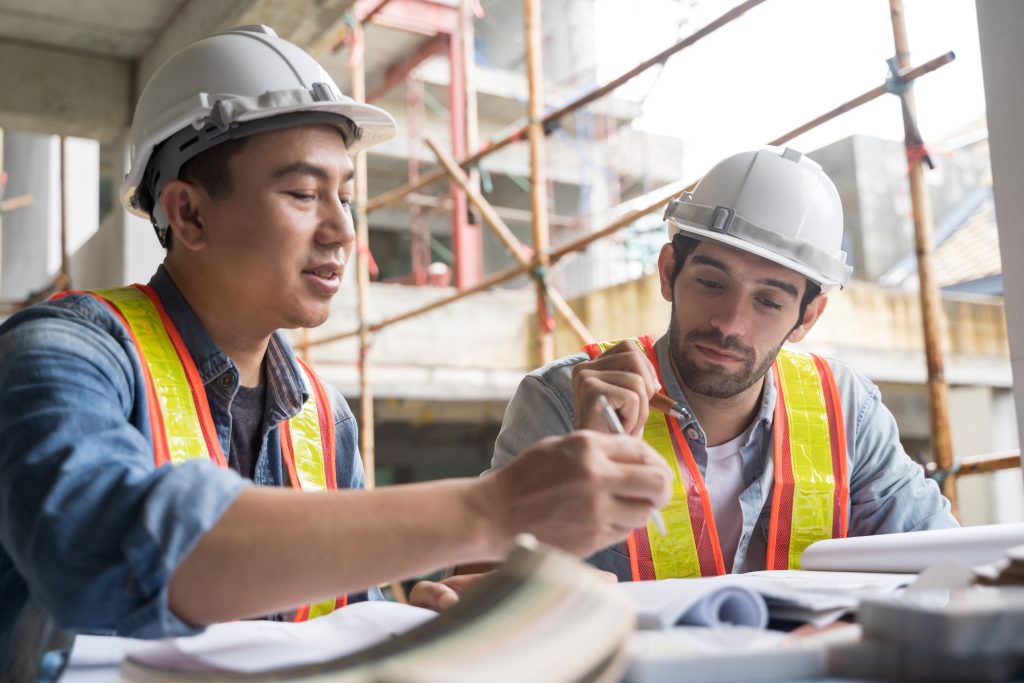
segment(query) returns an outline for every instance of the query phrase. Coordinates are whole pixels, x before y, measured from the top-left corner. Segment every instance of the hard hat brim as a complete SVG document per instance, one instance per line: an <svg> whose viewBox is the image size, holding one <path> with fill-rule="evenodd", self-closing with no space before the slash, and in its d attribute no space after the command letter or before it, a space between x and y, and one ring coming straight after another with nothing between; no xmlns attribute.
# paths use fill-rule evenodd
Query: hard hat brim
<svg viewBox="0 0 1024 683"><path fill-rule="evenodd" d="M347 146L348 153L355 153L369 148L393 138L396 128L394 119L383 109L346 98L341 101L311 101L307 99L290 97L288 93L268 93L258 99L265 100L275 100L269 106L264 102L254 104L245 102L245 98L218 99L211 102L211 98L204 94L182 114L172 115L154 131L147 131L143 137L148 140L166 140L187 127L199 125L212 114L219 103L230 102L236 105L242 100L242 106L234 106L233 115L226 125L234 125L301 112L312 112L338 115L351 121L360 131L359 137ZM155 144L150 143L143 149L135 150L135 159L146 163L134 163L125 178L121 190L122 202L126 209L137 216L148 219L150 214L136 204L135 197L155 148Z"/></svg>

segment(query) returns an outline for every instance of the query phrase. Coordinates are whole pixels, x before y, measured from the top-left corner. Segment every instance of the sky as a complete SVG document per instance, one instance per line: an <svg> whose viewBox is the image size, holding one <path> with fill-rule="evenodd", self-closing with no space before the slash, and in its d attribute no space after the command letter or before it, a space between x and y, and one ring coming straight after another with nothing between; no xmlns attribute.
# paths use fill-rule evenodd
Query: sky
<svg viewBox="0 0 1024 683"><path fill-rule="evenodd" d="M883 83L888 71L885 60L895 54L888 0L768 0L670 59L663 70L655 67L616 91L616 95L640 100L647 93L642 116L632 125L643 130L684 139L683 178L697 177L715 161L735 151L760 145ZM904 0L911 66L915 66L952 49L957 60L917 80L914 87L919 126L926 143L939 144L984 126L984 100L974 0ZM609 81L728 11L741 0L596 0L597 82ZM807 153L856 132L901 141L903 132L899 100L888 94L788 143ZM689 17L682 27L680 17Z"/></svg>

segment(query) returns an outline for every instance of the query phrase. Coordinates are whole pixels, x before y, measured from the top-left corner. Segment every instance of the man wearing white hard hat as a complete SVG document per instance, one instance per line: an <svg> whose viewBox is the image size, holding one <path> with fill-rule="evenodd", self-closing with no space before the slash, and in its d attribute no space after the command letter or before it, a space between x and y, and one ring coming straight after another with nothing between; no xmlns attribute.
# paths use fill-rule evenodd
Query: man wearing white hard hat
<svg viewBox="0 0 1024 683"><path fill-rule="evenodd" d="M0 681L37 681L41 654L65 646L75 631L157 638L194 633L206 623L275 614L299 620L325 614L354 600L380 597L374 586L461 562L499 559L516 533L525 531L582 556L619 539L668 498L670 471L641 440L593 433L549 441L523 455L524 462L499 476L352 492L364 486L354 419L345 401L296 358L279 330L324 323L353 247L351 152L391 138L395 125L387 112L346 98L315 60L265 27L249 26L212 36L181 50L156 72L140 97L132 128L132 161L122 194L126 207L150 220L168 254L148 285L69 293L15 315L0 330ZM567 501L582 514L567 522L552 514ZM599 480L587 472L595 466L612 475Z"/></svg>
<svg viewBox="0 0 1024 683"><path fill-rule="evenodd" d="M768 147L733 155L714 166L693 190L667 206L669 243L662 247L658 262L662 297L673 304L668 331L655 341L648 336L590 345L581 353L554 362L526 376L509 405L495 449L491 468L505 467L538 438L580 429L609 430L604 400L616 412L626 433L644 437L674 471L672 502L661 512L668 532L663 536L652 522L631 532L627 540L593 555L589 561L624 580L708 576L768 569L799 568L800 553L815 540L957 526L948 502L902 449L893 417L880 400L878 387L845 363L781 347L786 342L800 342L826 309L828 288L845 286L852 273L842 249L843 217L838 191L817 163L794 150ZM667 415L648 408L656 394L667 394L661 404L674 406Z"/></svg>

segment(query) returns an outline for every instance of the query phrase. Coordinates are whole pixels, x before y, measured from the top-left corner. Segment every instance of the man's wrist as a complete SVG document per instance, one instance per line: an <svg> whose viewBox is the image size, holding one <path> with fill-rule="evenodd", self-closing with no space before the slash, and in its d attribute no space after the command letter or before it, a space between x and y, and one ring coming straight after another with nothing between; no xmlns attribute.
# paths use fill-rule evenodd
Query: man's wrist
<svg viewBox="0 0 1024 683"><path fill-rule="evenodd" d="M502 502L503 497L498 476L492 475L468 481L464 496L467 519L466 526L472 546L470 550L475 561L490 561L502 559L514 536L514 531L508 528L507 519Z"/></svg>

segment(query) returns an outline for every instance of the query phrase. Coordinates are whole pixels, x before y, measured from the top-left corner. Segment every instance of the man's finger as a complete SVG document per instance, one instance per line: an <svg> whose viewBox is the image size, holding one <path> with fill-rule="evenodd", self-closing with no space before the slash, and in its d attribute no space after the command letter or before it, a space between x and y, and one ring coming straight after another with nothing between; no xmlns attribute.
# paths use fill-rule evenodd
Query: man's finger
<svg viewBox="0 0 1024 683"><path fill-rule="evenodd" d="M436 611L440 611L458 602L459 596L457 592L443 583L430 581L419 581L410 592L409 601L412 605Z"/></svg>

